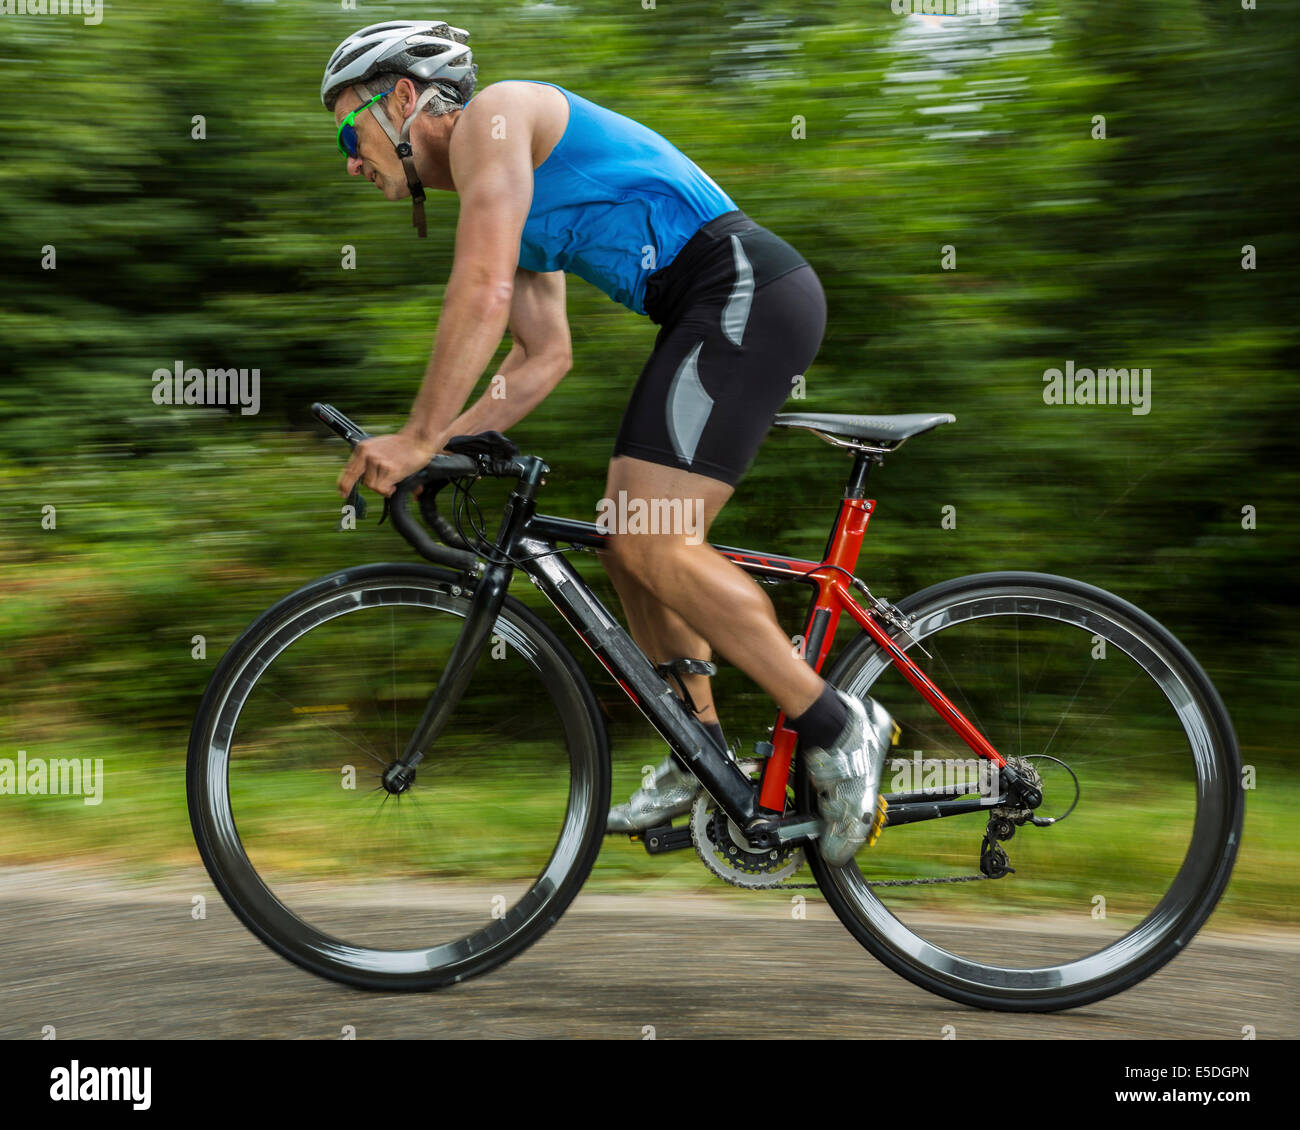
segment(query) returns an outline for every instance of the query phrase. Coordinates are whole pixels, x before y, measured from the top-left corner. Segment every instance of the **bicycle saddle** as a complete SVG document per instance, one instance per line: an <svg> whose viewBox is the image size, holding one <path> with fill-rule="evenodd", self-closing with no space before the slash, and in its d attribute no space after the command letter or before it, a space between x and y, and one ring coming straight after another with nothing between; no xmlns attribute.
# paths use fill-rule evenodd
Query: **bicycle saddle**
<svg viewBox="0 0 1300 1130"><path fill-rule="evenodd" d="M889 415L867 415L812 413L782 413L774 417L773 426L782 427L805 428L833 436L877 443L895 444L946 423L955 422L955 416L947 413L924 413Z"/></svg>

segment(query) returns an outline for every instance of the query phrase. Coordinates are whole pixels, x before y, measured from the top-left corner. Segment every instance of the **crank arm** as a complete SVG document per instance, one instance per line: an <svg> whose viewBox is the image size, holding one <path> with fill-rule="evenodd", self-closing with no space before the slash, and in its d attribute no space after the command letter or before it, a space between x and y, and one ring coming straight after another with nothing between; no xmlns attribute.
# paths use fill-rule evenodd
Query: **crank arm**
<svg viewBox="0 0 1300 1130"><path fill-rule="evenodd" d="M820 834L822 823L820 818L797 814L793 814L789 823L782 823L777 830L777 840L782 844L811 841Z"/></svg>

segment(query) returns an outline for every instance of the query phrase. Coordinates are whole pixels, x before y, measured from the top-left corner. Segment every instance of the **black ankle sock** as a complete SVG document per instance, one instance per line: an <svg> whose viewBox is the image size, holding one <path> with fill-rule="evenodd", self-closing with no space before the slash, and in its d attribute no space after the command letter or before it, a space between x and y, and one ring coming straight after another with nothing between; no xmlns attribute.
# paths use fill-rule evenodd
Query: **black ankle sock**
<svg viewBox="0 0 1300 1130"><path fill-rule="evenodd" d="M719 722L701 723L723 750L727 749L726 741L723 730Z"/></svg>
<svg viewBox="0 0 1300 1130"><path fill-rule="evenodd" d="M799 734L801 746L826 748L838 738L848 721L848 711L832 687L826 683L819 698L798 718L788 720L789 726Z"/></svg>

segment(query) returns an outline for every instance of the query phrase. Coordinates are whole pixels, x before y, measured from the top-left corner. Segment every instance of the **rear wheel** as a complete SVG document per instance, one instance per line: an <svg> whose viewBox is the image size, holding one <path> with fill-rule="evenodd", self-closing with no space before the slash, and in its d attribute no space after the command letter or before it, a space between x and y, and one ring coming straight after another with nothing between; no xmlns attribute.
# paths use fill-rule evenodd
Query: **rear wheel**
<svg viewBox="0 0 1300 1130"><path fill-rule="evenodd" d="M486 972L520 952L555 922L581 887L601 846L609 803L610 780L605 730L591 688L573 658L542 620L508 597L466 692L404 792L384 787L384 771L402 754L458 636L472 599L461 578L421 565L378 565L349 570L322 579L286 597L251 626L222 659L208 687L193 728L188 759L188 803L198 847L214 883L239 918L275 951L320 976L369 989L431 989Z"/></svg>
<svg viewBox="0 0 1300 1130"><path fill-rule="evenodd" d="M895 634L896 641L1006 758L1042 780L1044 800L1035 817L1065 817L1047 828L1016 822L1027 813L1000 813L988 802L969 814L888 826L878 841L843 867L828 866L814 850L808 854L818 884L841 920L866 948L890 968L930 991L966 1004L1009 1011L1050 1011L1094 1002L1137 984L1181 951L1210 914L1227 884L1241 835L1244 808L1240 756L1228 714L1203 669L1170 633L1134 606L1092 586L1045 574L999 573L966 577L931 587L898 604L913 622L911 645ZM980 763L865 633L846 650L827 678L859 699L868 695L887 706L902 730L881 784L896 819L906 804L959 797L980 800ZM986 850L1002 849L1013 873L984 879L979 864L992 817L999 834L988 838ZM797 784L805 807L815 800L802 772Z"/></svg>

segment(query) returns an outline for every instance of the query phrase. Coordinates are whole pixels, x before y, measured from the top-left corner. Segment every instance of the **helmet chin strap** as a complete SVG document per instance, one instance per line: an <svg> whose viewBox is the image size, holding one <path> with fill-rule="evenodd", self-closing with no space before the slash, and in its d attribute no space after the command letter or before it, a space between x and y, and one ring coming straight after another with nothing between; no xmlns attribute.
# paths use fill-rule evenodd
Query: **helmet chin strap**
<svg viewBox="0 0 1300 1130"><path fill-rule="evenodd" d="M425 193L415 167L412 148L409 142L409 133L418 113L432 98L438 95L437 87L432 85L419 96L411 114L403 121L400 132L394 127L382 105L376 105L373 109L377 111L374 115L394 146L403 166L408 188L411 194L413 207L412 225L417 229L418 238L426 238L427 234L424 207ZM373 96L365 84L353 84L368 98Z"/></svg>

